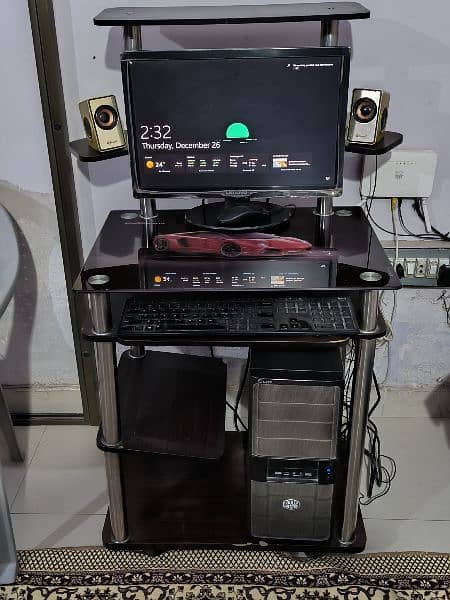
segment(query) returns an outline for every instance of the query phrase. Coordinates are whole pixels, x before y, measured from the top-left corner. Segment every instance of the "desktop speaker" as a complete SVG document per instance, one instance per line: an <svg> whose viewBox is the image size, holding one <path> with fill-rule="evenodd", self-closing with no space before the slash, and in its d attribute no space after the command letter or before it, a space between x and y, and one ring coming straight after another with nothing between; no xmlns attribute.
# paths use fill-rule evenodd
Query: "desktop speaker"
<svg viewBox="0 0 450 600"><path fill-rule="evenodd" d="M102 97L88 99L79 103L79 107L89 146L100 152L104 152L124 147L126 143L115 97L111 95Z"/></svg>
<svg viewBox="0 0 450 600"><path fill-rule="evenodd" d="M324 541L331 537L336 478L339 467L339 444L344 381L344 374L340 349L334 348L306 351L252 351L250 370L251 395L249 476L250 533L255 538Z"/></svg>
<svg viewBox="0 0 450 600"><path fill-rule="evenodd" d="M348 143L367 144L375 144L381 141L383 137L388 115L388 111L390 96L385 90L354 89L353 93L348 126L347 139Z"/></svg>

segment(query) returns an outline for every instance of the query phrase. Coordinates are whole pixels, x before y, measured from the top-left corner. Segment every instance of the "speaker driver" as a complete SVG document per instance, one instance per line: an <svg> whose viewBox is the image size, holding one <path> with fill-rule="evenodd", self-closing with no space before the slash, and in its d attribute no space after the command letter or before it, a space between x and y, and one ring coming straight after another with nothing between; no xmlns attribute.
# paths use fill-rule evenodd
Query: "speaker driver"
<svg viewBox="0 0 450 600"><path fill-rule="evenodd" d="M361 123L368 123L374 119L377 113L377 105L372 99L368 98L361 98L354 104L353 111L354 116L357 121Z"/></svg>
<svg viewBox="0 0 450 600"><path fill-rule="evenodd" d="M99 128L106 130L112 129L116 126L118 119L118 115L116 110L112 106L100 105L96 110L94 115L94 119Z"/></svg>

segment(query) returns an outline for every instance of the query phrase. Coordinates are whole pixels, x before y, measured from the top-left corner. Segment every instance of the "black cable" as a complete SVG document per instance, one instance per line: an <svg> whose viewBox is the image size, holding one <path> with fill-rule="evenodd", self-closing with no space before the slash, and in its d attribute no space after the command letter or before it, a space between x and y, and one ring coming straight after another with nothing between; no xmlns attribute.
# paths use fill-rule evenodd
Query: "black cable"
<svg viewBox="0 0 450 600"><path fill-rule="evenodd" d="M382 475L381 484L385 486L383 490L379 493L366 500L360 499L360 504L366 506L389 493L391 488L392 482L396 476L397 470L396 463L392 458L382 454L379 456L383 459L387 460L390 467L390 472L386 466L381 467Z"/></svg>
<svg viewBox="0 0 450 600"><path fill-rule="evenodd" d="M367 462L367 500L363 501L361 499L361 504L367 505L387 494L391 488L392 482L396 474L396 464L393 458L381 453L381 441L377 426L371 418L372 415L381 402L381 393L377 378L373 371L372 376L377 396L376 401L369 411L367 428L368 434L368 446L365 450L365 455ZM377 494L373 493L375 486L383 489ZM390 471L383 463L383 458L391 466Z"/></svg>
<svg viewBox="0 0 450 600"><path fill-rule="evenodd" d="M375 195L378 177L378 154L375 157L375 177L374 186L372 190L370 190L370 206L366 203L367 209L367 217L371 218L370 212ZM371 255L371 251L372 241L374 233L372 227L370 230L370 234L368 247L367 258L367 263L366 268L369 269L369 264ZM362 183L360 180L360 199L361 197L361 187ZM371 184L371 177L370 182Z"/></svg>
<svg viewBox="0 0 450 600"><path fill-rule="evenodd" d="M395 235L399 236L400 237L410 237L410 234L402 234L398 233L396 234L392 231L390 231L386 229L377 223L370 214L369 210L368 212L369 218L376 227L384 232L394 236Z"/></svg>
<svg viewBox="0 0 450 600"><path fill-rule="evenodd" d="M381 393L378 381L374 372L372 375L377 397L375 402L369 411L367 426L367 436L366 447L364 451L367 467L366 500L362 495L359 502L363 505L368 505L387 494L391 488L392 482L396 475L396 464L394 459L381 453L381 440L377 426L371 417L381 401ZM346 353L347 369L344 381L344 410L345 422L342 427L342 434L348 436L350 422L349 422L351 407L351 391L353 386L355 363L356 346L353 341L350 350ZM375 487L381 491L374 493Z"/></svg>
<svg viewBox="0 0 450 600"><path fill-rule="evenodd" d="M237 412L237 408L233 407L231 403L226 400L225 399L225 403L228 408L232 411L233 415L234 424L237 431L239 431L239 428L237 424L239 422L241 426L242 426L244 430L248 430L245 424ZM215 358L214 349L212 345L210 345L209 348L210 350L211 358Z"/></svg>
<svg viewBox="0 0 450 600"><path fill-rule="evenodd" d="M290 216L291 220L292 219L296 212L297 208L297 206L293 204L288 204L283 206L285 207L283 208L287 208L291 209Z"/></svg>
<svg viewBox="0 0 450 600"><path fill-rule="evenodd" d="M353 380L355 351L355 344L353 340L351 340L349 349L346 354L346 370L344 384L344 401L343 405L344 413L344 421L342 427L342 434L346 435L348 429L350 417L351 399L351 389Z"/></svg>
<svg viewBox="0 0 450 600"><path fill-rule="evenodd" d="M447 324L450 328L450 305L447 304L447 298L445 295L442 299L443 306L446 313L446 316Z"/></svg>
<svg viewBox="0 0 450 600"><path fill-rule="evenodd" d="M416 237L420 239L427 239L431 240L436 239L440 237L433 234L426 233L422 234L413 233L406 225L403 217L402 208L402 203L403 199L399 197L398 206L398 214L400 223L403 229L409 236Z"/></svg>
<svg viewBox="0 0 450 600"><path fill-rule="evenodd" d="M247 429L240 418L238 411L241 400L242 394L244 389L248 374L250 363L250 352L249 354L246 363L244 371L237 394L233 414L234 412L234 423L236 431L239 431L238 420L240 420L243 427L246 431Z"/></svg>
<svg viewBox="0 0 450 600"><path fill-rule="evenodd" d="M442 302L442 307L446 313L446 318L447 324L450 328L450 306L448 303L447 290L444 290L441 294L437 300L437 301L441 300Z"/></svg>
<svg viewBox="0 0 450 600"><path fill-rule="evenodd" d="M377 395L377 399L376 401L370 410L368 414L368 415L369 420L375 410L377 408L381 401L381 394L377 378L374 371L372 373L372 377L375 387Z"/></svg>
<svg viewBox="0 0 450 600"><path fill-rule="evenodd" d="M225 401L226 406L228 407L237 418L235 419L234 420L239 422L243 429L246 430L247 430L247 428L245 424L242 420L240 416L238 414L236 415L235 410L233 406L227 401ZM237 431L240 431L236 424L235 422L235 427Z"/></svg>
<svg viewBox="0 0 450 600"><path fill-rule="evenodd" d="M367 209L367 215L369 219L377 228L390 235L394 236L409 237L409 234L397 234L394 232L384 228L376 222L371 213L373 202L375 197L378 175L378 155L375 158L375 176L374 185L373 189L369 190L370 192L368 199L366 203ZM361 181L360 183L360 197L362 201L362 192Z"/></svg>
<svg viewBox="0 0 450 600"><path fill-rule="evenodd" d="M420 199L415 199L413 204L413 208L421 220L426 224L425 216L423 212L423 207L421 203ZM441 239L445 241L450 241L450 232L445 233L445 234L438 230L438 229L431 225L431 230Z"/></svg>
<svg viewBox="0 0 450 600"><path fill-rule="evenodd" d="M384 232L393 236L398 235L396 236L403 237L410 237L411 234L399 234L401 233L394 234L396 233L387 229L386 229L377 223L371 214L371 213L372 201L369 208L369 205L367 213L369 218L376 227Z"/></svg>

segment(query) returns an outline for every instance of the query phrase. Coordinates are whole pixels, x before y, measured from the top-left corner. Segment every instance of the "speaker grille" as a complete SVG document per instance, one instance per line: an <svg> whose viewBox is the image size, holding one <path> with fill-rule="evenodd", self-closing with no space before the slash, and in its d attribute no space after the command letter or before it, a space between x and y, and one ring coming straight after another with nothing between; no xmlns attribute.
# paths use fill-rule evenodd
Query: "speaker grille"
<svg viewBox="0 0 450 600"><path fill-rule="evenodd" d="M306 385L293 382L258 382L253 385L252 455L260 456L329 459L336 458L341 390L340 386Z"/></svg>

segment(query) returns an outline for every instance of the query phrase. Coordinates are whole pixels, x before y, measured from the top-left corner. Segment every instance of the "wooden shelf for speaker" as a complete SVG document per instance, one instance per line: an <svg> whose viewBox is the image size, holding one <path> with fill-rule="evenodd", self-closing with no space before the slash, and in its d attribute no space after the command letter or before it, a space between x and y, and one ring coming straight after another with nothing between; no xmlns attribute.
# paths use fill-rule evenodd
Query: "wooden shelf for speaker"
<svg viewBox="0 0 450 600"><path fill-rule="evenodd" d="M82 162L96 162L103 161L122 156L126 156L128 153L128 148L126 147L114 150L110 150L105 152L100 152L94 149L89 146L87 138L81 139L69 142L69 145L72 153Z"/></svg>
<svg viewBox="0 0 450 600"><path fill-rule="evenodd" d="M348 152L366 155L381 155L386 153L398 146L403 142L403 135L400 133L386 131L383 138L378 144L373 145L354 143L347 143L344 149Z"/></svg>

